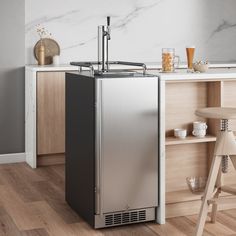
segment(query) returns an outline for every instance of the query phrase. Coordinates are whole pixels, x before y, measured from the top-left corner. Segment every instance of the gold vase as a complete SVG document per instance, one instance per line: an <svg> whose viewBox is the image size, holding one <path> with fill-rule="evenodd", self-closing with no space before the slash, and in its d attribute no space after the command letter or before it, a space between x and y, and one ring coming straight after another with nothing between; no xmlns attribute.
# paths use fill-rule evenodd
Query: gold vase
<svg viewBox="0 0 236 236"><path fill-rule="evenodd" d="M38 49L38 65L45 65L45 47L42 41L41 41L40 45Z"/></svg>

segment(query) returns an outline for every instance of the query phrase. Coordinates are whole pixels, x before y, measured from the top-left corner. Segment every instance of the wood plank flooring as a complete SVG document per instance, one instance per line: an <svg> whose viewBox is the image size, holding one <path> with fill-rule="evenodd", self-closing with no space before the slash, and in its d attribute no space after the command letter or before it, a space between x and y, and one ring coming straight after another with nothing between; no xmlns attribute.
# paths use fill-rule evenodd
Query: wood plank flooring
<svg viewBox="0 0 236 236"><path fill-rule="evenodd" d="M64 193L65 189L64 184L64 165L43 167L33 170L24 163L14 164L0 165L0 236L189 236L193 235L197 217L196 215L187 217L180 217L168 219L165 225L160 225L152 223L140 224L110 228L99 230L94 230L79 217L66 203L64 199ZM204 236L236 236L236 209L219 212L217 216L217 224L207 223L205 227Z"/></svg>

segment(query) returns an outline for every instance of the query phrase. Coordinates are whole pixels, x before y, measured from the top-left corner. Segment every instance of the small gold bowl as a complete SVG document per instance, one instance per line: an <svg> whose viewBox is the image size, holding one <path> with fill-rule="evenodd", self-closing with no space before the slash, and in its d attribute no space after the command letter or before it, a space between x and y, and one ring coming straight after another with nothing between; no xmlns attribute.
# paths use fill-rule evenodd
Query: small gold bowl
<svg viewBox="0 0 236 236"><path fill-rule="evenodd" d="M187 177L186 180L188 186L191 192L195 194L203 194L204 191L206 186L207 181L207 177Z"/></svg>
<svg viewBox="0 0 236 236"><path fill-rule="evenodd" d="M202 73L207 72L209 68L209 64L205 64L193 63L193 67L194 71Z"/></svg>

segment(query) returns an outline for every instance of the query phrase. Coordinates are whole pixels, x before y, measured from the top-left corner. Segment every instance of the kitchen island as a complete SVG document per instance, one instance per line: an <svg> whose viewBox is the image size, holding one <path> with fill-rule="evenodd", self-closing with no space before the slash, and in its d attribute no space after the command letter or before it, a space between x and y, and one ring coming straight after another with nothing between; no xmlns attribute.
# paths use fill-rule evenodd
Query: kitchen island
<svg viewBox="0 0 236 236"><path fill-rule="evenodd" d="M236 107L236 71L235 64L225 64L215 65L210 69L208 73L186 73L186 69L181 69L169 74L160 73L159 66L147 64L148 74L154 74L159 76L160 94L160 106L159 110L160 120L160 143L159 154L160 158L159 173L160 177L159 182L159 208L157 217L160 223L164 223L166 218L195 214L199 212L201 195L193 195L188 189L186 182L186 177L191 176L207 176L216 137L216 133L220 124L213 120L207 120L208 128L206 137L202 139L195 138L191 135L192 129L192 122L198 120L203 120L193 114L197 108L212 106L229 106ZM60 67L46 66L27 66L25 86L26 92L26 146L27 160L28 164L35 168L39 158L36 153L38 140L37 133L37 125L36 118L39 114L36 100L37 82L41 80L38 76L42 73L46 73L50 74L54 81L64 81L64 77L65 71L73 71L79 69L69 65ZM188 131L188 137L183 140L177 139L173 137L173 128L186 128ZM228 174L225 180L228 184L236 184L236 172ZM224 205L222 209L236 208L236 200L234 205ZM230 120L231 129L236 130L236 123ZM44 79L48 81L48 76ZM52 87L57 89L57 86Z"/></svg>
<svg viewBox="0 0 236 236"><path fill-rule="evenodd" d="M152 73L159 75L160 93L160 150L160 194L161 217L163 224L166 218L196 214L200 211L201 195L192 194L189 190L186 182L186 178L192 176L207 176L209 170L215 142L217 130L219 130L220 124L218 120L209 119L205 120L195 115L195 110L199 108L223 106L228 107L236 107L236 68L212 68L206 73L186 73L186 70L177 70L176 73L159 73L159 71L152 71ZM197 138L192 135L192 123L195 121L206 121L208 126L207 135L203 138ZM231 163L229 173L224 175L225 182L229 185L236 185L236 172ZM175 139L173 129L180 128L187 129L188 136L184 139ZM218 209L227 209L236 208L236 198L234 204L220 205ZM230 121L230 129L236 130L236 121ZM230 197L228 194L223 197Z"/></svg>

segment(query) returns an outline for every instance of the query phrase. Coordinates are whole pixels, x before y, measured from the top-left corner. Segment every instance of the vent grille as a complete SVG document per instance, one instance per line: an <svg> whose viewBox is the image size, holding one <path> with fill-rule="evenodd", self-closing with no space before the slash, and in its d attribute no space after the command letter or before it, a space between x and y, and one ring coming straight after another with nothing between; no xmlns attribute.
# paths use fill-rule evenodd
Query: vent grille
<svg viewBox="0 0 236 236"><path fill-rule="evenodd" d="M109 214L105 215L105 226L109 226L125 224L141 222L146 220L146 210L141 210L139 211L134 211L119 213Z"/></svg>
<svg viewBox="0 0 236 236"><path fill-rule="evenodd" d="M105 225L110 226L108 225L113 225L113 215L111 214L107 215L106 214L105 221Z"/></svg>
<svg viewBox="0 0 236 236"><path fill-rule="evenodd" d="M114 224L117 225L122 223L122 219L121 214L114 214Z"/></svg>
<svg viewBox="0 0 236 236"><path fill-rule="evenodd" d="M141 221L146 220L146 212L144 209L143 211L139 211L139 220Z"/></svg>

